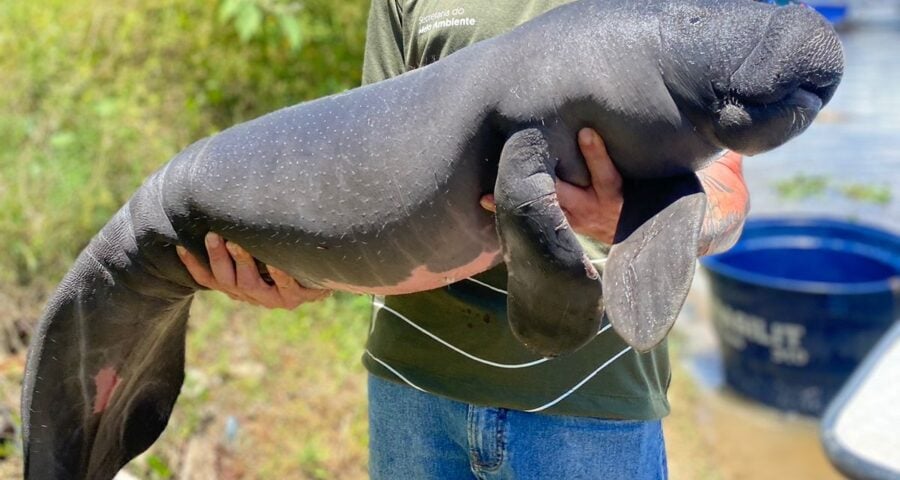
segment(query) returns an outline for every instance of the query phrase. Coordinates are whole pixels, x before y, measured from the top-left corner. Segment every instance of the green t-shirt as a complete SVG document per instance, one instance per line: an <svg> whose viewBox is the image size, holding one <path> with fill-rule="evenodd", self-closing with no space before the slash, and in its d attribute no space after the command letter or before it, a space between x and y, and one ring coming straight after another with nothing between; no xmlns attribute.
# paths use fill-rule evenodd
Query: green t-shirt
<svg viewBox="0 0 900 480"><path fill-rule="evenodd" d="M364 363L372 374L467 403L568 415L631 419L657 419L670 411L665 392L671 378L665 341L649 353L639 354L632 349L609 327L576 353L553 359L543 359L523 347L513 336L506 319L506 271L503 266L437 290L376 300ZM364 83L378 82L432 62L468 45L504 33L519 24L554 7L568 2L564 0L372 0L368 28L363 77Z"/></svg>

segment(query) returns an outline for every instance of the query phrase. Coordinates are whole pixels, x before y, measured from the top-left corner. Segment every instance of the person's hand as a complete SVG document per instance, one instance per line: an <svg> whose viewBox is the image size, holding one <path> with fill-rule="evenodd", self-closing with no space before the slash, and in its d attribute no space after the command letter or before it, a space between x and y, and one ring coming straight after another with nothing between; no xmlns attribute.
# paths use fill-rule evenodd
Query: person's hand
<svg viewBox="0 0 900 480"><path fill-rule="evenodd" d="M569 222L575 231L606 243L612 243L622 206L622 179L611 160L600 136L593 129L585 128L578 132L578 141L592 180L591 187L582 187L557 180L557 196ZM707 210L701 230L701 240L698 255L706 255L721 252L731 247L737 240L749 210L749 194L742 175L742 155L732 152L728 153L697 173L707 197ZM489 211L496 212L493 195L489 194L481 198L481 205Z"/></svg>
<svg viewBox="0 0 900 480"><path fill-rule="evenodd" d="M323 299L331 294L331 290L310 289L302 286L286 273L272 266L266 266L274 283L270 285L261 277L254 258L236 243L224 241L218 234L210 232L206 235L205 242L210 262L210 269L182 246L176 246L177 253L188 271L197 283L209 289L221 291L233 299L269 308L277 308L292 309L304 303Z"/></svg>
<svg viewBox="0 0 900 480"><path fill-rule="evenodd" d="M591 178L591 186L583 187L558 180L556 184L557 198L561 207L574 231L608 244L612 244L622 206L622 179L609 156L602 138L593 129L585 128L578 131L578 142ZM482 196L481 205L487 210L496 212L493 194Z"/></svg>
<svg viewBox="0 0 900 480"><path fill-rule="evenodd" d="M698 176L707 195L707 209L701 232L700 255L707 255L722 252L734 245L740 235L745 220L749 211L749 193L742 174L742 156L734 152L728 152L724 156L698 172Z"/></svg>

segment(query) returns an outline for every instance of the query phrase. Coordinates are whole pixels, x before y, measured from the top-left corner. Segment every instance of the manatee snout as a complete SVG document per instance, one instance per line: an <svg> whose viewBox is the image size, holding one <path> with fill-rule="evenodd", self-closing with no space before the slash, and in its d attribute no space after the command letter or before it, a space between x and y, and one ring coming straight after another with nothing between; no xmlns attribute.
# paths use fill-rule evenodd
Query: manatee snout
<svg viewBox="0 0 900 480"><path fill-rule="evenodd" d="M750 53L733 73L724 92L717 92L721 103L717 118L716 135L726 148L745 154L754 154L777 147L806 129L821 109L832 97L843 73L844 55L838 35L827 21L811 8L795 5L773 9L764 33Z"/></svg>
<svg viewBox="0 0 900 480"><path fill-rule="evenodd" d="M817 95L825 104L832 97L843 72L844 59L840 40L831 25L819 14L809 7L794 5L773 9L765 30L759 41L731 77L730 92L736 97L748 103L760 105L774 103L788 96L798 89L806 90Z"/></svg>

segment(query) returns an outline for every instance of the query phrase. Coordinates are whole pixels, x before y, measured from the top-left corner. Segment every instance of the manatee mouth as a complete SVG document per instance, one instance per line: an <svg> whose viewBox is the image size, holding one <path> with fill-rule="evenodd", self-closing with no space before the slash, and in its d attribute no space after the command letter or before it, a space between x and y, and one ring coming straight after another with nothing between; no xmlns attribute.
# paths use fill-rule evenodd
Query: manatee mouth
<svg viewBox="0 0 900 480"><path fill-rule="evenodd" d="M819 89L800 87L784 99L782 103L794 105L797 109L819 112L824 105L825 100Z"/></svg>
<svg viewBox="0 0 900 480"><path fill-rule="evenodd" d="M734 91L730 91L720 97L725 104L729 100L754 108L761 108L783 104L793 104L798 101L811 107L817 105L816 110L820 109L830 98L833 93L834 86L830 84L824 85L819 85L809 82L804 82L798 85L791 85L780 88L776 91L757 94L743 94Z"/></svg>
<svg viewBox="0 0 900 480"><path fill-rule="evenodd" d="M724 127L738 127L748 120L771 122L778 116L792 114L791 123L795 129L805 129L813 119L810 113L814 116L824 105L830 97L831 93L827 86L816 86L809 83L798 87L789 88L776 97L771 96L761 97L743 97L733 92L728 93L722 97L719 112L719 123Z"/></svg>
<svg viewBox="0 0 900 480"><path fill-rule="evenodd" d="M716 137L724 148L748 155L759 153L779 146L808 128L827 100L815 89L797 88L790 91L778 100L771 102L760 102L756 99L746 99L733 95L726 95L722 101L716 117L714 128Z"/></svg>

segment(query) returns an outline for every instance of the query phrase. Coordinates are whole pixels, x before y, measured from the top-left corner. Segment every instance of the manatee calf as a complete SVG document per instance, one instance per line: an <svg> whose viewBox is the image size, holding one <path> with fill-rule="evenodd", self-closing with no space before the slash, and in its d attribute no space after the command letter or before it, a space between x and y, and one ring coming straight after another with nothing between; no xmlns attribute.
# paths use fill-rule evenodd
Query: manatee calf
<svg viewBox="0 0 900 480"><path fill-rule="evenodd" d="M557 8L503 36L474 45L436 63L390 80L277 111L194 143L154 174L88 245L51 299L36 331L28 360L22 403L26 478L107 478L154 442L165 426L183 380L185 330L191 297L198 288L175 255L175 243L203 256L203 236L210 230L242 245L257 258L293 274L303 285L365 293L399 294L435 288L486 270L504 258L509 268L509 320L523 342L545 356L575 350L595 335L605 314L628 343L643 351L655 345L670 328L690 285L706 200L695 173L729 148L749 155L776 147L804 130L835 89L844 66L839 40L824 19L805 7L778 8L745 0L667 1L585 0ZM599 131L625 180L622 218L602 277L585 255L555 199L554 178L588 186L589 178L576 143L576 132L584 126ZM497 219L480 208L478 197L493 190L497 200Z"/></svg>

